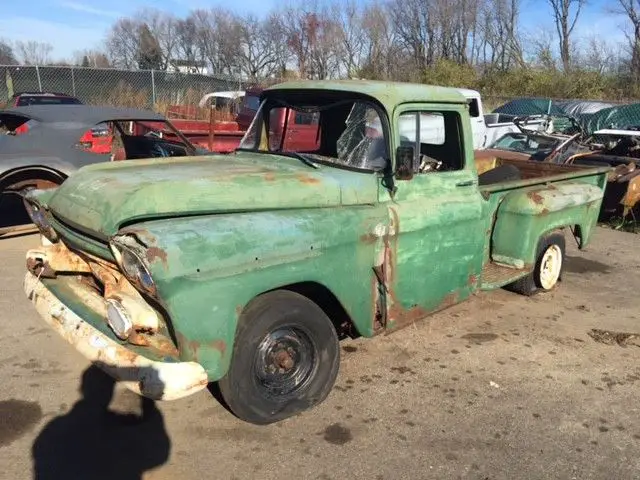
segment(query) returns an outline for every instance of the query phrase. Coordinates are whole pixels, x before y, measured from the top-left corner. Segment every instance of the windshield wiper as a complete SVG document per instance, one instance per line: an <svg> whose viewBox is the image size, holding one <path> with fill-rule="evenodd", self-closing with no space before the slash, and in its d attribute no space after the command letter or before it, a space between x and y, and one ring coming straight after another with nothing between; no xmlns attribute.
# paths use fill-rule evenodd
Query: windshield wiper
<svg viewBox="0 0 640 480"><path fill-rule="evenodd" d="M313 163L313 162L303 155L297 152L273 152L273 153L298 159L306 165L311 167L315 169L319 168L317 164Z"/></svg>
<svg viewBox="0 0 640 480"><path fill-rule="evenodd" d="M306 165L315 169L320 167L303 155L297 152L287 152L277 151L259 150L248 148L237 148L236 151L246 151L250 152L284 156L292 158L296 158Z"/></svg>

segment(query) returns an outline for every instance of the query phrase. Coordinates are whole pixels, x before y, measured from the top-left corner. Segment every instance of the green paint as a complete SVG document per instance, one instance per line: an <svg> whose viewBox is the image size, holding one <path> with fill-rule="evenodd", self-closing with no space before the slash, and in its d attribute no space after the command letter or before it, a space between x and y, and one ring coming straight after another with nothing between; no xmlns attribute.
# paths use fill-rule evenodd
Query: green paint
<svg viewBox="0 0 640 480"><path fill-rule="evenodd" d="M74 222L73 229L57 221L53 225L69 243L112 261L107 242L115 234L135 235L157 285L158 301L166 311L175 332L182 360L195 360L203 365L212 381L224 376L230 362L239 312L256 296L267 291L305 282L328 289L339 301L360 334L368 338L379 332L374 322L377 291L384 291L382 323L392 328L408 317L413 318L463 300L480 287L498 288L498 284L482 283L483 269L493 260L519 267L513 277L525 275L534 258L536 246L541 236L558 227L580 226L583 247L591 238L606 183L606 169L578 169L574 172L479 187L472 148L471 127L464 98L456 90L420 85L360 81L352 82L294 82L270 88L264 95L286 96L289 91L333 90L375 99L392 127L389 138L392 152L399 143L398 116L405 111L425 110L456 113L459 117L462 170L417 174L409 181L395 181L393 194L381 175L326 166L313 169L292 158L243 151L232 155L109 163L87 167L72 176L45 202L57 217ZM373 267L381 265L386 289L379 289Z"/></svg>

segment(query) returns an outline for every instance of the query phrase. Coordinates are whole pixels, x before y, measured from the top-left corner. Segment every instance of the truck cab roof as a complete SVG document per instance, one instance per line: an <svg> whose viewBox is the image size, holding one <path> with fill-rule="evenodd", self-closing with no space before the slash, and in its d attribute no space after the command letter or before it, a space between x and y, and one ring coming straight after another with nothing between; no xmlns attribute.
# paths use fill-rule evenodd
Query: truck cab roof
<svg viewBox="0 0 640 480"><path fill-rule="evenodd" d="M399 82L393 82L366 80L304 80L302 81L289 81L275 85L264 90L264 93L282 90L329 91L339 91L352 94L359 94L373 98L383 105L387 111L391 112L398 104L418 102L451 103L462 104L467 103L467 98L459 89L447 87Z"/></svg>

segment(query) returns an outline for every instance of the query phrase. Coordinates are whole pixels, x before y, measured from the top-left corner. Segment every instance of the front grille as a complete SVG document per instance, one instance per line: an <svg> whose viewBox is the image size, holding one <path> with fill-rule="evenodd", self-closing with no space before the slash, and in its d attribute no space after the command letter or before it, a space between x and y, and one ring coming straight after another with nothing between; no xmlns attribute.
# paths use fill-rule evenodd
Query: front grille
<svg viewBox="0 0 640 480"><path fill-rule="evenodd" d="M51 219L52 226L68 246L73 249L87 252L110 262L115 261L107 242L85 232L80 230L76 227L71 225L56 214L52 212Z"/></svg>

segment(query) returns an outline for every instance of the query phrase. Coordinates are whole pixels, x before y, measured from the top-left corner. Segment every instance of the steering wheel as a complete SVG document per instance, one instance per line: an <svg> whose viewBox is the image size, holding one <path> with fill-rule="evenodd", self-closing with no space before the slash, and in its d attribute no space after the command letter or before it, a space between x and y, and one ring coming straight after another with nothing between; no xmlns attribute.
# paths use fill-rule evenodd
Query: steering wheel
<svg viewBox="0 0 640 480"><path fill-rule="evenodd" d="M150 150L151 155L153 158L162 157L169 157L170 155L168 151L159 144L154 142Z"/></svg>

